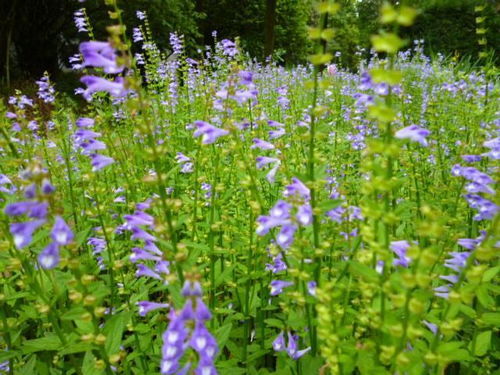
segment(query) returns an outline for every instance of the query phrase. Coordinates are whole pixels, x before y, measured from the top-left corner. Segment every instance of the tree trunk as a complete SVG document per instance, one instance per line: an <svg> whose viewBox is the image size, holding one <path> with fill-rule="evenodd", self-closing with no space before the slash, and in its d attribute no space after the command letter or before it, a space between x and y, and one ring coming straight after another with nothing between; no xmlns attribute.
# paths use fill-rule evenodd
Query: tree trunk
<svg viewBox="0 0 500 375"><path fill-rule="evenodd" d="M272 55L274 50L275 34L276 14L276 10L277 0L267 0L266 3L265 36L264 55L265 58Z"/></svg>

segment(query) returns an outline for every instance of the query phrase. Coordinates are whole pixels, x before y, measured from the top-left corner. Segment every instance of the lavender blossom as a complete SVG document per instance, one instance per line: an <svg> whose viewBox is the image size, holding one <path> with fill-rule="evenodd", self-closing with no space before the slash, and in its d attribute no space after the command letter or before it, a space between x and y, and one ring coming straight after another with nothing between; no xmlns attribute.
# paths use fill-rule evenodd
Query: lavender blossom
<svg viewBox="0 0 500 375"><path fill-rule="evenodd" d="M428 145L426 138L430 133L430 131L424 128L422 128L416 125L412 125L399 130L395 133L395 137L399 139L408 139L420 143L423 147Z"/></svg>
<svg viewBox="0 0 500 375"><path fill-rule="evenodd" d="M226 130L218 128L206 122L202 121L195 121L194 125L197 127L193 135L196 137L202 136L202 144L211 144L217 141L218 138L229 134L230 133Z"/></svg>

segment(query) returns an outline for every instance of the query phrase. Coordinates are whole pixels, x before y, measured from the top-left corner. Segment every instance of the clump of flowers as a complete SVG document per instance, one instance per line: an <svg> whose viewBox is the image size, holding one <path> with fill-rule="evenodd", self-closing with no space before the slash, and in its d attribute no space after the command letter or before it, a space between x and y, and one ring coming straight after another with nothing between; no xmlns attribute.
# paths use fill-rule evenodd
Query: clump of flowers
<svg viewBox="0 0 500 375"><path fill-rule="evenodd" d="M93 128L95 121L90 118L80 118L75 122L78 128L74 135L75 145L81 149L83 154L89 156L91 160L92 170L97 171L115 162L113 158L97 153L97 151L106 149L106 144L96 139L102 135L90 129Z"/></svg>
<svg viewBox="0 0 500 375"><path fill-rule="evenodd" d="M24 188L24 200L17 202L8 204L5 208L4 212L11 217L16 217L23 216L28 218L28 221L17 222L10 224L10 230L15 246L20 250L29 246L32 242L34 233L41 227L49 221L53 221L52 228L50 234L51 242L38 254L38 262L43 269L51 269L57 266L60 260L59 251L60 246L65 246L70 244L74 238L74 234L64 219L60 216L56 215L52 218L49 214L50 203L55 189L43 171L38 166L23 174L24 178L32 182Z"/></svg>
<svg viewBox="0 0 500 375"><path fill-rule="evenodd" d="M200 284L197 280L186 280L182 289L182 295L187 299L183 308L177 312L173 309L170 312L170 322L166 330L163 334L162 360L161 363L161 373L166 375L180 373L185 373L192 365L188 362L179 373L180 361L189 347L193 349L198 355L198 365L195 371L196 374L216 375L217 372L214 365L214 361L218 351L217 342L206 326L206 322L211 319L211 314L208 308L202 300L202 292Z"/></svg>

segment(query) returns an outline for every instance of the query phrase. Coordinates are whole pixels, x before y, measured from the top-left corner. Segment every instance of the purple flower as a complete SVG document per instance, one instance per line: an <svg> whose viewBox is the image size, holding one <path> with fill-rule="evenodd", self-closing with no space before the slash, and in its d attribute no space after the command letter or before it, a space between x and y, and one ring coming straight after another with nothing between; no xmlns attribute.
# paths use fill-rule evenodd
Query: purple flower
<svg viewBox="0 0 500 375"><path fill-rule="evenodd" d="M286 134L286 132L284 128L280 128L277 130L269 131L269 138L271 139L275 139L279 138L284 135Z"/></svg>
<svg viewBox="0 0 500 375"><path fill-rule="evenodd" d="M143 249L136 247L135 246L132 250L133 254L130 256L130 260L132 263L136 263L137 261L144 260L160 261L162 258L158 256L153 255L147 251Z"/></svg>
<svg viewBox="0 0 500 375"><path fill-rule="evenodd" d="M92 171L97 171L109 165L114 163L114 159L110 157L98 154L92 154L90 156L92 160L91 163L92 167Z"/></svg>
<svg viewBox="0 0 500 375"><path fill-rule="evenodd" d="M64 219L59 216L56 216L54 225L51 232L51 236L54 241L59 245L67 245L72 242L74 237L73 233L69 227L64 220Z"/></svg>
<svg viewBox="0 0 500 375"><path fill-rule="evenodd" d="M54 242L48 245L38 256L38 262L42 268L47 269L51 269L57 266L60 260L58 244Z"/></svg>
<svg viewBox="0 0 500 375"><path fill-rule="evenodd" d="M84 9L80 9L74 12L74 19L75 25L77 28L78 32L88 32L86 19L85 16Z"/></svg>
<svg viewBox="0 0 500 375"><path fill-rule="evenodd" d="M9 216L16 216L25 215L32 211L31 210L35 202L27 201L21 201L23 202L18 202L9 204L5 207L4 212Z"/></svg>
<svg viewBox="0 0 500 375"><path fill-rule="evenodd" d="M272 344L274 351L280 352L285 350L286 345L283 331L281 331L277 337L275 339Z"/></svg>
<svg viewBox="0 0 500 375"><path fill-rule="evenodd" d="M94 126L95 120L91 118L87 118L83 117L76 120L76 126L79 128L89 128Z"/></svg>
<svg viewBox="0 0 500 375"><path fill-rule="evenodd" d="M277 163L275 163L275 164L269 171L266 175L266 180L271 184L275 182L275 178L277 171L280 166L281 163L279 162Z"/></svg>
<svg viewBox="0 0 500 375"><path fill-rule="evenodd" d="M456 272L460 272L462 268L464 268L466 264L467 260L471 253L466 251L464 252L451 252L448 254L452 257L450 258L445 260L445 267L446 267L455 271Z"/></svg>
<svg viewBox="0 0 500 375"><path fill-rule="evenodd" d="M200 321L206 321L210 320L212 316L210 311L206 305L201 298L202 297L198 297L197 299L196 297L196 302L195 315L194 313L195 320Z"/></svg>
<svg viewBox="0 0 500 375"><path fill-rule="evenodd" d="M91 130L81 128L77 130L74 134L75 138L79 141L85 141L92 140L101 136L101 133L95 132Z"/></svg>
<svg viewBox="0 0 500 375"><path fill-rule="evenodd" d="M46 103L52 103L56 100L55 99L54 95L55 91L53 87L50 83L48 74L46 72L45 74L40 80L36 81L36 85L37 84L39 88L37 94L37 96L41 99Z"/></svg>
<svg viewBox="0 0 500 375"><path fill-rule="evenodd" d="M217 375L217 372L213 363L213 361L208 358L202 356L195 371L195 375Z"/></svg>
<svg viewBox="0 0 500 375"><path fill-rule="evenodd" d="M270 143L257 138L254 138L253 141L254 144L250 147L253 149L258 148L264 150L268 150L275 149L275 147L274 145Z"/></svg>
<svg viewBox="0 0 500 375"><path fill-rule="evenodd" d="M237 75L241 78L240 79L241 84L246 85L251 85L253 82L253 73L249 71L240 71Z"/></svg>
<svg viewBox="0 0 500 375"><path fill-rule="evenodd" d="M136 27L134 28L133 29L133 42L135 42L136 43L144 40L143 35L140 29Z"/></svg>
<svg viewBox="0 0 500 375"><path fill-rule="evenodd" d="M4 174L0 174L0 192L3 192L7 194L13 194L17 189L13 184L11 180L5 175Z"/></svg>
<svg viewBox="0 0 500 375"><path fill-rule="evenodd" d="M278 280L272 280L270 284L270 296L274 296L278 295L282 293L284 288L288 287L293 285L293 282L290 282Z"/></svg>
<svg viewBox="0 0 500 375"><path fill-rule="evenodd" d="M27 222L19 223L14 223L10 225L10 231L13 236L14 243L18 249L22 249L30 244L32 240L32 236L35 230L45 223L45 220L36 220Z"/></svg>
<svg viewBox="0 0 500 375"><path fill-rule="evenodd" d="M175 159L177 163L183 163L190 162L191 160L190 158L186 156L182 153L181 152L177 152Z"/></svg>
<svg viewBox="0 0 500 375"><path fill-rule="evenodd" d="M44 179L42 182L41 186L41 190L44 195L50 195L55 192L55 188L50 182L48 179Z"/></svg>
<svg viewBox="0 0 500 375"><path fill-rule="evenodd" d="M395 137L399 139L408 139L420 143L423 147L428 145L426 138L430 133L430 131L424 128L422 128L416 125L412 125L399 130L395 133Z"/></svg>
<svg viewBox="0 0 500 375"><path fill-rule="evenodd" d="M186 349L184 342L188 336L188 332L186 328L183 320L180 316L176 316L172 309L172 317L166 331L162 335L163 342L162 351L162 357L160 369L161 369L161 374L174 374L177 372L179 365L179 360L183 355Z"/></svg>
<svg viewBox="0 0 500 375"><path fill-rule="evenodd" d="M287 269L286 263L283 260L283 256L280 252L278 255L273 258L273 264L266 264L266 265L265 269L272 272L274 274Z"/></svg>
<svg viewBox="0 0 500 375"><path fill-rule="evenodd" d="M149 277L154 278L159 280L163 280L159 274L155 272L144 264L138 264L137 266L137 270L135 274L136 277L146 276Z"/></svg>
<svg viewBox="0 0 500 375"><path fill-rule="evenodd" d="M311 224L313 220L313 216L312 207L308 204L304 204L300 206L299 207L296 216L299 223L305 226L307 226Z"/></svg>
<svg viewBox="0 0 500 375"><path fill-rule="evenodd" d="M260 169L267 165L271 163L280 163L280 160L276 158L269 157L263 156L258 156L256 159L257 164L257 168Z"/></svg>
<svg viewBox="0 0 500 375"><path fill-rule="evenodd" d="M190 342L190 346L201 356L199 357L210 359L212 362L217 352L217 345L216 341L205 326L204 322L197 321L193 332L191 338Z"/></svg>
<svg viewBox="0 0 500 375"><path fill-rule="evenodd" d="M306 200L310 200L310 191L298 178L294 177L292 179L292 183L286 186L284 194L285 197L290 197L296 195L300 196L301 197Z"/></svg>
<svg viewBox="0 0 500 375"><path fill-rule="evenodd" d="M407 251L410 246L411 245L407 242L409 241L401 240L403 241L395 241L391 242L390 247L392 251L396 254L397 258L394 259L393 264L393 265L397 266L408 267L409 264L411 260L412 259L407 256Z"/></svg>
<svg viewBox="0 0 500 375"><path fill-rule="evenodd" d="M135 226L131 228L132 234L131 238L132 240L136 240L140 239L146 241L156 241L156 237L148 233L144 230L138 227Z"/></svg>
<svg viewBox="0 0 500 375"><path fill-rule="evenodd" d="M124 86L124 81L122 77L117 77L114 81L110 81L100 77L87 75L82 77L81 77L80 81L86 85L87 85L87 89L84 90L82 94L84 98L88 101L90 101L93 93L98 92L105 92L109 93L112 97L122 97L126 95L128 91Z"/></svg>
<svg viewBox="0 0 500 375"><path fill-rule="evenodd" d="M231 57L234 57L238 52L238 50L235 43L227 39L223 39L220 43L222 46L224 55Z"/></svg>
<svg viewBox="0 0 500 375"><path fill-rule="evenodd" d="M202 295L202 291L200 283L198 281L194 281L186 280L184 283L182 290L182 295L186 297L199 297Z"/></svg>
<svg viewBox="0 0 500 375"><path fill-rule="evenodd" d="M297 229L298 228L294 225L290 224L284 224L281 229L281 230L276 239L276 242L284 249L288 248L293 242L294 238L294 235Z"/></svg>
<svg viewBox="0 0 500 375"><path fill-rule="evenodd" d="M146 17L146 13L142 11L137 10L136 13L137 18L140 20L144 20Z"/></svg>
<svg viewBox="0 0 500 375"><path fill-rule="evenodd" d="M437 325L429 322L425 320L423 320L422 323L434 334L436 334L438 330L438 329Z"/></svg>
<svg viewBox="0 0 500 375"><path fill-rule="evenodd" d="M307 288L308 292L310 295L315 297L316 296L316 292L317 284L315 281L311 281L307 283Z"/></svg>
<svg viewBox="0 0 500 375"><path fill-rule="evenodd" d="M110 74L115 74L123 71L124 66L118 66L116 60L116 52L109 42L91 41L87 42L82 42L79 47L80 52L84 58L82 66L90 66L103 68L104 72Z"/></svg>
<svg viewBox="0 0 500 375"><path fill-rule="evenodd" d="M478 162L482 160L482 157L479 155L462 155L461 157L465 162L469 163Z"/></svg>
<svg viewBox="0 0 500 375"><path fill-rule="evenodd" d="M281 123L273 120L268 120L268 125L272 127L281 128L285 127L283 126L285 125Z"/></svg>
<svg viewBox="0 0 500 375"><path fill-rule="evenodd" d="M290 216L290 210L292 206L285 201L279 200L271 210L269 216L259 216L257 220L258 224L259 224L256 230L256 233L261 236L262 236L268 233L270 229L288 223L288 219Z"/></svg>
<svg viewBox="0 0 500 375"><path fill-rule="evenodd" d="M466 194L465 197L468 202L470 207L477 210L478 212L473 219L477 221L485 220L489 220L493 218L497 213L500 209L496 204L478 195L474 194Z"/></svg>
<svg viewBox="0 0 500 375"><path fill-rule="evenodd" d="M192 136L197 137L202 136L202 144L211 144L215 142L219 137L229 134L230 133L226 130L218 128L206 122L202 121L196 121L194 124L197 128Z"/></svg>
<svg viewBox="0 0 500 375"><path fill-rule="evenodd" d="M365 91L372 88L373 86L373 84L370 76L368 72L363 72L360 78L360 83L358 87L360 90Z"/></svg>
<svg viewBox="0 0 500 375"><path fill-rule="evenodd" d="M449 288L450 285L446 285L448 286L439 286L441 287L434 288L435 294L436 296L447 299L448 298L450 289Z"/></svg>
<svg viewBox="0 0 500 375"><path fill-rule="evenodd" d="M164 308L168 308L170 304L164 303L158 303L147 301L140 301L136 303L138 307L139 311L139 315L143 317L147 315L150 312L157 309Z"/></svg>
<svg viewBox="0 0 500 375"><path fill-rule="evenodd" d="M491 150L487 153L481 154L494 160L499 160L500 158L500 137L498 137L484 142L483 146L490 149Z"/></svg>
<svg viewBox="0 0 500 375"><path fill-rule="evenodd" d="M133 228L135 226L151 226L151 228L154 224L154 218L150 215L142 211L138 210L131 215L125 215L123 216L129 228Z"/></svg>
<svg viewBox="0 0 500 375"><path fill-rule="evenodd" d="M289 332L288 333L288 343L286 351L289 356L293 359L296 360L298 359L308 352L311 348L309 347L305 349L301 350L298 350L298 336L294 335L293 335Z"/></svg>

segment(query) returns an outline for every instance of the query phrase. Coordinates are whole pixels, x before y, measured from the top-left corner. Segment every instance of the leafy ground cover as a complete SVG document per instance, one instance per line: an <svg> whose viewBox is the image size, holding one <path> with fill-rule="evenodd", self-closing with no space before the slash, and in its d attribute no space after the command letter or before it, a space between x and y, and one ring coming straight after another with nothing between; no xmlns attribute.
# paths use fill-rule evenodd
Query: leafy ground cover
<svg viewBox="0 0 500 375"><path fill-rule="evenodd" d="M285 69L272 63L263 64L250 60L233 41L223 40L192 58L184 54L182 36L170 34L173 55L168 57L154 46L145 14L139 12L132 43L137 52L133 58L120 26L110 28L110 42L84 42L72 62L82 72L82 88L75 90L87 100L85 107L56 94L47 75L40 79L38 97L30 98L19 92L0 108L1 151L0 176L1 231L0 282L1 372L13 374L200 374L493 374L498 360L498 198L496 191L500 146L498 92L495 76L423 56L421 41L401 53L397 34L381 34L373 38L374 48L388 54L387 59L374 56L359 67L359 74L337 68L322 51L312 58L314 65ZM80 12L78 24L93 39L89 20ZM408 23L404 10L386 22Z"/></svg>

